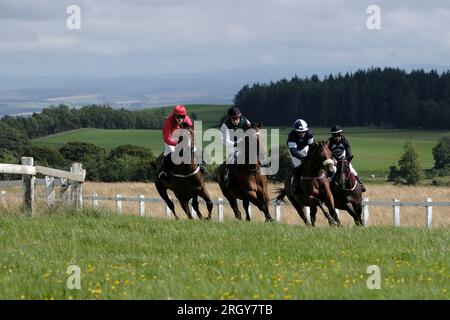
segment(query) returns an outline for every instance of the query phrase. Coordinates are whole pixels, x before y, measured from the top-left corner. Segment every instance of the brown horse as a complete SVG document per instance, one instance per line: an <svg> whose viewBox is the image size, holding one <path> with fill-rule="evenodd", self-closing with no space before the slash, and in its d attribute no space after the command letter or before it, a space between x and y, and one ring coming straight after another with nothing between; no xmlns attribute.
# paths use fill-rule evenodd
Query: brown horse
<svg viewBox="0 0 450 320"><path fill-rule="evenodd" d="M173 191L181 206L187 215L189 219L193 218L189 209L189 202L192 198L192 206L200 220L203 217L199 209L198 196L202 197L206 202L208 213L207 219L211 219L213 204L203 181L203 175L200 171L200 165L195 161L194 138L194 131L192 127L186 127L187 135L180 137L179 143L185 139L189 140L187 145L190 151L190 161L184 162L178 165L174 164L172 171L167 180L164 180L157 178L155 185L160 195L165 201L177 220L180 218L176 215L174 203L170 199L167 193L168 189ZM161 154L155 162L155 167L159 167L161 165L163 158L163 154ZM182 155L183 150L179 152Z"/></svg>
<svg viewBox="0 0 450 320"><path fill-rule="evenodd" d="M340 225L339 219L335 211L334 200L325 170L333 167L333 162L331 159L332 154L324 142L315 142L309 149L308 154L306 158L299 168L295 169L286 182L284 189L280 189L276 201L283 201L286 195L297 211L299 215L305 224L314 226L316 218L317 209L318 205L322 210L328 220L330 225ZM298 184L297 188L293 188L293 175L298 174ZM308 220L304 210L306 206L310 206L310 215L311 221ZM324 208L323 204L327 207L328 211Z"/></svg>
<svg viewBox="0 0 450 320"><path fill-rule="evenodd" d="M351 161L353 157L347 160L337 160L337 170L334 176L331 184L331 188L335 201L335 205L337 209L346 210L353 218L356 225L360 226L364 225L361 215L362 215L362 192L361 187L356 178L351 172L349 161Z"/></svg>
<svg viewBox="0 0 450 320"><path fill-rule="evenodd" d="M250 203L254 204L259 210L263 212L267 222L273 221L269 211L269 201L268 180L266 175L261 175L261 165L259 159L260 144L259 143L259 131L261 124L250 129L245 133L249 135L251 141L256 141L256 161L249 161L250 157L255 155L250 155L251 149L244 139L238 147L245 155L245 163L240 164L236 164L234 169L229 177L230 181L226 186L224 179L226 168L226 163L221 164L216 171L218 182L224 196L228 200L236 218L240 220L242 216L237 204L237 199L243 200L243 205L246 215L246 220L250 221L249 206Z"/></svg>

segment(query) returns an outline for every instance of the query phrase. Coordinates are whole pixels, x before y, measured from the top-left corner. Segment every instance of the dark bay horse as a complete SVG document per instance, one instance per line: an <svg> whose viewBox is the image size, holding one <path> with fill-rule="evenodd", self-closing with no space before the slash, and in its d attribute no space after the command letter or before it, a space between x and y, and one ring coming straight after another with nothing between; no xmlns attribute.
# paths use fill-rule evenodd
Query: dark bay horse
<svg viewBox="0 0 450 320"><path fill-rule="evenodd" d="M165 201L177 220L180 218L176 215L174 203L170 199L167 193L168 189L173 191L181 206L187 215L189 219L193 218L189 209L189 202L192 198L192 206L200 220L203 217L199 210L198 195L205 200L208 212L208 216L207 219L211 219L213 204L205 185L199 164L194 161L195 157L194 140L194 131L192 127L185 127L184 131L186 134L180 137L179 144L183 141L187 141L187 146L190 153L189 161L178 164L174 164L172 171L167 180L164 180L157 178L155 185L160 195ZM155 162L155 167L159 167L163 159L163 154L161 154ZM180 151L181 156L184 150Z"/></svg>
<svg viewBox="0 0 450 320"><path fill-rule="evenodd" d="M336 165L337 169L331 184L331 188L335 201L335 205L337 209L346 210L353 218L356 225L360 226L364 225L361 215L362 215L362 192L361 187L356 178L351 172L349 160L350 162L354 156L347 160L338 160Z"/></svg>
<svg viewBox="0 0 450 320"><path fill-rule="evenodd" d="M250 221L249 206L250 203L254 204L259 210L263 212L267 222L273 221L269 211L269 201L268 180L266 175L261 175L261 165L259 159L260 146L259 141L259 130L262 125L257 125L255 128L248 129L246 133L250 136L250 141L256 141L256 148L253 150L244 139L238 147L239 152L244 152L245 158L245 163L237 163L229 178L231 183L226 184L224 180L225 172L227 164L224 163L219 166L216 172L219 185L224 196L228 200L236 218L240 220L242 216L237 204L237 199L243 200L243 205L246 215L246 220ZM256 155L249 155L252 151L256 151ZM250 157L254 157L255 161L249 161Z"/></svg>
<svg viewBox="0 0 450 320"><path fill-rule="evenodd" d="M307 157L299 167L291 174L285 184L284 188L279 190L279 194L276 198L277 201L282 201L286 195L297 211L300 217L305 224L315 226L317 207L321 208L330 225L340 225L339 219L335 211L335 207L334 200L326 173L325 169L329 170L333 165L332 155L325 142L315 142L309 149ZM292 185L294 174L298 175L298 187L294 189ZM310 215L311 221L308 220L304 210L306 206L310 206ZM328 211L324 208L323 204L327 207Z"/></svg>

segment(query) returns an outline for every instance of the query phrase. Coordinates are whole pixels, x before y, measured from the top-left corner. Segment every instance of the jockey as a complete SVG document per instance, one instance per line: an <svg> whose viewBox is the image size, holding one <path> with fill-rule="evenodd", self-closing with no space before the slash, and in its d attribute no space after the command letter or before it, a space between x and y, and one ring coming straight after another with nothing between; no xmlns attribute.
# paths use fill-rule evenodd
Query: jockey
<svg viewBox="0 0 450 320"><path fill-rule="evenodd" d="M231 140L230 130L242 129L244 132L250 128L251 128L251 122L246 118L242 115L239 109L235 107L229 108L227 113L228 117L223 123L221 127L221 132L222 142L226 147L227 164L231 164L226 167L225 175L224 179L226 184L228 184L230 175L236 164L237 157L236 152L237 152L236 148L238 143L238 137L235 135L233 140Z"/></svg>
<svg viewBox="0 0 450 320"><path fill-rule="evenodd" d="M349 161L350 172L354 175L361 186L362 193L366 191L365 187L361 181L356 171L353 167L350 161L352 157L352 153L351 146L349 141L342 133L343 131L341 127L337 125L335 125L331 128L330 132L332 136L328 139L327 143L328 147L331 151L335 162L338 160L343 160L345 159Z"/></svg>
<svg viewBox="0 0 450 320"><path fill-rule="evenodd" d="M308 128L307 123L301 119L297 119L294 123L294 129L289 133L287 142L288 148L290 152L291 159L294 169L300 166L302 162L306 157L310 146L314 143L314 138L312 132Z"/></svg>
<svg viewBox="0 0 450 320"><path fill-rule="evenodd" d="M307 123L302 119L297 119L294 123L294 127L288 135L287 143L291 158L292 164L295 170L300 167L303 161L306 157L308 153L309 148L314 142L314 138L312 132L308 128ZM294 188L292 193L295 193L297 188L298 182L298 175L294 173L294 180L292 184Z"/></svg>
<svg viewBox="0 0 450 320"><path fill-rule="evenodd" d="M158 178L164 179L168 178L168 174L170 173L173 163L171 157L173 153L178 142L172 138L172 135L175 130L183 127L183 124L187 125L190 127L194 125L192 121L187 114L185 106L181 105L177 105L173 110L171 114L164 120L163 125L163 137L165 145L164 157ZM204 172L204 166L200 165L202 172Z"/></svg>

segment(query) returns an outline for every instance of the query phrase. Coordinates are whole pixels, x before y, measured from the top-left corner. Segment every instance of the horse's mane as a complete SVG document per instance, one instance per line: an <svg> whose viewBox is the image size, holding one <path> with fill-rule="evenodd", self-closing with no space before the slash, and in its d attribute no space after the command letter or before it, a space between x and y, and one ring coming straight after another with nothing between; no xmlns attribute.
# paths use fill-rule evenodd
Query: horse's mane
<svg viewBox="0 0 450 320"><path fill-rule="evenodd" d="M314 142L310 147L307 154L306 159L310 160L311 157L314 151L318 148L322 148L326 146L326 141L314 141Z"/></svg>

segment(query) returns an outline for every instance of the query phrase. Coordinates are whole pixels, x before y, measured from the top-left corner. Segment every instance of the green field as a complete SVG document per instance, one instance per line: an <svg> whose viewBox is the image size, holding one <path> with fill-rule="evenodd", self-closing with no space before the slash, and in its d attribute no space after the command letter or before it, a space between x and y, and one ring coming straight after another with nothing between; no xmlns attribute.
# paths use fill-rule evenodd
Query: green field
<svg viewBox="0 0 450 320"><path fill-rule="evenodd" d="M388 130L365 128L349 128L347 136L351 139L352 146L355 157L353 164L362 176L386 174L392 165L396 165L403 152L403 145L410 140L418 147L421 165L425 169L433 168L434 163L432 150L442 136L450 134L450 132L441 131L399 130ZM99 145L109 150L123 144L134 144L152 149L155 155L163 151L162 135L160 130L114 130L92 129L82 129L62 134L33 140L34 144L47 146L56 150L69 141L83 141ZM317 139L326 139L328 130L324 128L319 128L313 131ZM284 139L289 129L281 129L280 134L280 139ZM281 143L286 143L282 140Z"/></svg>
<svg viewBox="0 0 450 320"><path fill-rule="evenodd" d="M177 221L114 215L89 211L82 214L54 212L31 218L20 217L10 212L0 212L0 244L2 251L0 258L0 299L448 299L450 287L450 255L448 243L450 231L445 229L429 229L382 227L356 228L311 228L280 224L236 222ZM78 265L81 271L81 290L69 290L66 286L67 276L66 271L69 265ZM369 290L366 285L368 265L379 265L381 273L381 290Z"/></svg>
<svg viewBox="0 0 450 320"><path fill-rule="evenodd" d="M387 174L390 166L396 165L403 152L403 147L407 141L412 141L418 148L421 164L424 169L431 169L434 164L432 150L440 138L446 135L450 135L450 131L411 129L388 129L356 127L352 128L345 128L345 133L351 140L355 158L353 164L362 176ZM69 141L84 141L99 145L109 150L123 144L134 144L152 149L155 155L163 151L162 135L160 130L114 130L92 129L82 129L33 140L34 144L47 146L56 150ZM189 114L195 113L198 119L203 121L203 129L219 127L219 121L229 107L225 105L188 105ZM317 139L326 140L329 136L329 128L311 128ZM150 113L158 113L166 115L171 111L173 107L165 107L145 110ZM280 133L280 143L284 144L290 128L281 128Z"/></svg>

